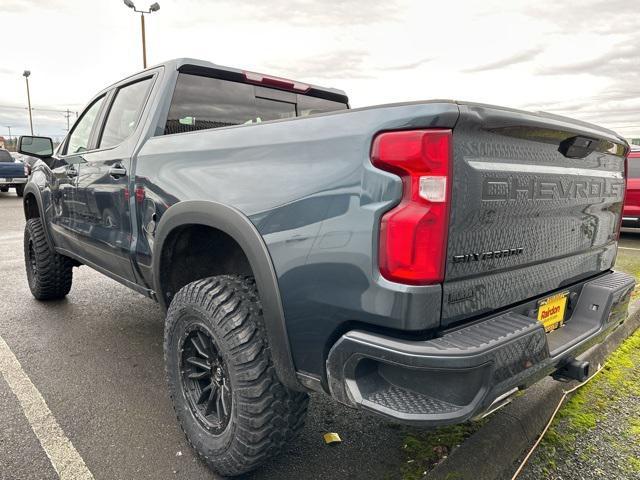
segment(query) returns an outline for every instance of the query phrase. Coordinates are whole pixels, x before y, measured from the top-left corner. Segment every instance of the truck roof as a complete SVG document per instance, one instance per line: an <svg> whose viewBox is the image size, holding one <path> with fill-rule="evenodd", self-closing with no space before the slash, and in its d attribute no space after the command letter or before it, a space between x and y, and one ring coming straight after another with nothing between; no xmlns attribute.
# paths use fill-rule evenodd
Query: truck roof
<svg viewBox="0 0 640 480"><path fill-rule="evenodd" d="M348 103L348 98L344 90L329 87L325 87L275 76L216 64L208 61L184 57L168 60L144 69L149 70L162 66L170 70L177 70L182 72L212 76L248 83L261 84L270 88L290 90L309 95L324 98L342 103ZM261 78L262 81L256 80ZM141 72L136 72L135 75Z"/></svg>

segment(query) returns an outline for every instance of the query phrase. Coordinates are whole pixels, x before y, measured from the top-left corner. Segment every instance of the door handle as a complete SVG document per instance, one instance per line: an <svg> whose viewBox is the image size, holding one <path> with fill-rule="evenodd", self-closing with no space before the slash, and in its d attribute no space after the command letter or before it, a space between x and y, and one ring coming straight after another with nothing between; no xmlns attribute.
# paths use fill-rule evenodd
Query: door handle
<svg viewBox="0 0 640 480"><path fill-rule="evenodd" d="M127 171L123 166L119 164L114 164L116 165L111 166L109 170L109 175L114 178L117 179L126 175Z"/></svg>

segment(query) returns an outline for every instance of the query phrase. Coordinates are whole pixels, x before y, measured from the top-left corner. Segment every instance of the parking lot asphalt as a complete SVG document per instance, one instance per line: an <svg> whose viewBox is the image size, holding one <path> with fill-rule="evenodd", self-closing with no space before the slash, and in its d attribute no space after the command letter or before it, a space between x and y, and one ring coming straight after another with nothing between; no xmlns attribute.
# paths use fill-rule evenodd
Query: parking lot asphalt
<svg viewBox="0 0 640 480"><path fill-rule="evenodd" d="M25 277L22 242L24 223L21 200L12 192L0 194L0 334L33 384L41 394L55 420L77 451L95 479L218 479L192 452L178 426L168 398L162 359L163 313L155 303L86 267L74 269L73 289L64 301L38 302L30 294ZM405 429L339 405L327 398L317 395L312 397L308 419L302 435L279 457L245 479L358 478L397 478ZM54 479L58 477L30 424L17 397L0 374L0 479ZM331 447L324 445L322 434L335 431L344 439L342 444Z"/></svg>

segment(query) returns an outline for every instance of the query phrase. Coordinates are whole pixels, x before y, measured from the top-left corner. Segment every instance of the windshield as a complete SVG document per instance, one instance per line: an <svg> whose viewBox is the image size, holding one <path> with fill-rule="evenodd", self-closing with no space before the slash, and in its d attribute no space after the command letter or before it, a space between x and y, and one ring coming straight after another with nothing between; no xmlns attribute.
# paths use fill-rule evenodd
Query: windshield
<svg viewBox="0 0 640 480"><path fill-rule="evenodd" d="M8 151L4 150L0 150L0 162L14 162L14 160L10 153Z"/></svg>

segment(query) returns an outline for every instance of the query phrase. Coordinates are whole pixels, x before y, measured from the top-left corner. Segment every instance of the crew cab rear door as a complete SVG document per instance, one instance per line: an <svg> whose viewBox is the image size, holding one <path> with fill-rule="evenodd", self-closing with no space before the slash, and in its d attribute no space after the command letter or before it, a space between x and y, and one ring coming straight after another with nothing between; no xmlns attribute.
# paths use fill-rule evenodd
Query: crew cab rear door
<svg viewBox="0 0 640 480"><path fill-rule="evenodd" d="M76 234L78 238L78 253L85 261L122 279L135 282L135 274L132 266L130 252L132 233L130 173L132 168L132 157L137 137L134 133L138 126L155 77L152 73L146 72L136 77L130 78L108 92L93 142L93 149L83 154L83 161L78 168L76 199Z"/></svg>

